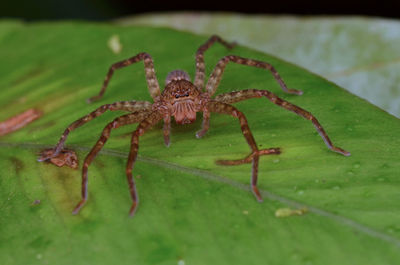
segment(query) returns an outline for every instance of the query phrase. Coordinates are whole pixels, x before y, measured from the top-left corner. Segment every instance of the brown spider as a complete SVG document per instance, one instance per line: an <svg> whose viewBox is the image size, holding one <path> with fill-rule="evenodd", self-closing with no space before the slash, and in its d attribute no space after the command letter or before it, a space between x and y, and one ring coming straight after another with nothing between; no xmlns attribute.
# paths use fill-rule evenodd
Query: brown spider
<svg viewBox="0 0 400 265"><path fill-rule="evenodd" d="M139 123L132 135L130 151L126 168L126 174L133 203L130 209L130 215L133 216L137 208L138 200L135 183L132 174L133 167L137 157L139 145L139 137L160 121L164 121L163 133L165 145L169 147L170 141L171 116L174 116L176 123L181 124L191 123L195 121L197 112L203 112L202 128L196 134L196 138L201 138L209 129L210 112L227 114L239 119L242 132L251 150L250 154L242 160L218 160L217 164L228 165L235 165L252 162L251 188L257 200L261 202L262 198L257 186L258 166L260 155L280 154L280 148L258 149L256 142L250 130L245 115L230 104L252 98L265 97L273 103L297 114L311 121L320 135L331 150L347 156L351 153L334 146L317 119L309 112L282 99L267 90L248 89L219 95L212 99L224 72L225 67L229 62L266 69L270 71L283 90L287 93L301 95L301 91L288 88L275 69L268 63L232 55L226 56L219 60L208 80L204 90L205 71L204 52L217 41L229 49L233 48L235 44L226 42L218 36L214 35L198 48L196 55L196 72L193 84L188 74L181 70L176 70L169 73L165 81L166 85L162 94L155 73L152 57L146 53L140 53L133 57L116 63L111 66L107 74L99 94L89 99L89 102L100 99L103 95L114 71L140 61L144 61L145 72L149 91L154 103L143 101L124 101L103 105L87 115L75 121L65 130L56 147L50 152L43 153L38 161L44 161L58 156L63 149L67 137L70 132L102 114L108 110L112 111L119 110L128 111L129 113L116 118L103 129L101 136L84 160L82 171L82 198L73 211L76 215L88 200L88 167L109 138L111 130L128 124Z"/></svg>

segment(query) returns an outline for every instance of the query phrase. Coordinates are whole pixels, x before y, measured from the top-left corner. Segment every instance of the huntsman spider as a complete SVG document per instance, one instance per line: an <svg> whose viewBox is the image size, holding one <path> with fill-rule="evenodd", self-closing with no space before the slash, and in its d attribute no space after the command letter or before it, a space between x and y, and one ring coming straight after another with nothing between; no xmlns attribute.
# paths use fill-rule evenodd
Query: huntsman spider
<svg viewBox="0 0 400 265"><path fill-rule="evenodd" d="M261 155L280 154L280 148L259 149L247 122L245 115L231 104L252 98L264 97L273 103L311 121L329 149L348 157L350 153L338 147L334 146L323 128L315 117L309 112L285 100L266 90L248 89L222 94L212 98L220 82L227 64L231 62L238 64L269 70L284 92L291 94L301 95L302 91L288 88L278 73L272 65L266 62L241 57L234 55L223 56L218 62L205 85L205 71L204 52L217 42L229 49L234 47L235 43L229 43L214 34L203 44L198 49L196 55L196 71L193 83L186 71L176 70L171 72L166 76L165 89L161 92L154 68L152 57L147 53L143 52L134 56L111 65L99 94L89 99L89 102L100 99L104 94L111 78L115 70L143 61L148 88L154 102L142 101L122 101L103 105L92 112L69 125L64 132L55 148L49 152L44 152L38 160L43 161L56 157L62 152L66 139L70 132L104 113L108 110L112 111L121 110L129 113L116 118L105 126L98 140L84 160L82 171L82 181L81 200L73 210L73 214L77 214L85 204L88 198L88 167L107 141L112 130L128 124L138 123L136 130L132 133L130 150L126 167L126 174L132 201L132 205L129 212L130 216L134 215L138 205L138 196L132 173L135 162L137 158L139 146L139 137L163 119L164 124L163 129L164 140L166 147L170 145L171 116L173 116L177 124L187 124L195 121L197 112L203 112L202 128L196 134L197 139L203 137L209 129L210 113L220 113L230 115L238 119L240 123L241 130L251 150L249 155L242 159L236 160L218 160L217 163L223 165L236 165L252 162L251 189L257 200L261 202L262 198L257 186L259 158Z"/></svg>

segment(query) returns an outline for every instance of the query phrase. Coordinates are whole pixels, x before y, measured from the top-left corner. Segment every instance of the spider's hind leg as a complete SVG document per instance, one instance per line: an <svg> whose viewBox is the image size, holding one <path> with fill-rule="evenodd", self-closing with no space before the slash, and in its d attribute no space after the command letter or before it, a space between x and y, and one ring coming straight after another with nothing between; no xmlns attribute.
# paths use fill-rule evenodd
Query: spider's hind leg
<svg viewBox="0 0 400 265"><path fill-rule="evenodd" d="M91 163L96 156L103 147L107 141L110 136L111 130L126 125L138 122L144 119L148 112L135 112L137 113L132 113L121 116L115 119L111 122L104 128L100 137L89 153L86 157L83 164L82 171L82 184L81 195L82 197L80 202L76 206L73 211L73 214L78 214L81 209L85 204L88 198L88 168Z"/></svg>
<svg viewBox="0 0 400 265"><path fill-rule="evenodd" d="M312 122L315 128L325 143L328 148L333 151L341 154L345 156L350 156L350 152L347 151L334 145L327 134L322 126L314 115L307 111L285 100L278 97L271 92L266 90L250 89L245 90L237 91L219 95L214 99L217 101L232 104L240 101L252 98L256 98L265 97L273 103L302 117Z"/></svg>
<svg viewBox="0 0 400 265"><path fill-rule="evenodd" d="M136 161L139 148L139 137L145 133L149 129L162 119L162 116L157 112L151 112L145 119L141 121L137 127L137 129L133 132L131 140L130 152L129 152L127 164L126 169L126 174L128 182L131 195L132 203L129 213L131 217L135 214L137 208L138 202L138 198L135 185L132 174L134 165Z"/></svg>
<svg viewBox="0 0 400 265"><path fill-rule="evenodd" d="M262 155L277 155L281 153L280 148L271 148L267 149L263 149L255 151L253 149L253 152L249 155L243 159L233 160L217 160L216 163L220 165L227 165L229 166L234 165L238 165L246 163L252 163L252 172L251 185L252 191L258 201L261 202L263 201L261 194L258 189L257 187L258 171L259 157Z"/></svg>
<svg viewBox="0 0 400 265"><path fill-rule="evenodd" d="M226 114L230 115L236 118L238 118L242 132L248 144L251 149L251 153L246 158L238 160L218 160L216 164L229 165L239 165L239 164L252 162L251 188L253 193L258 201L262 203L262 198L260 193L257 187L259 158L261 155L274 154L280 154L280 148L275 148L265 149L259 150L257 146L256 142L249 128L248 123L244 114L231 105L213 100L211 100L207 105L206 110L210 112L214 112Z"/></svg>

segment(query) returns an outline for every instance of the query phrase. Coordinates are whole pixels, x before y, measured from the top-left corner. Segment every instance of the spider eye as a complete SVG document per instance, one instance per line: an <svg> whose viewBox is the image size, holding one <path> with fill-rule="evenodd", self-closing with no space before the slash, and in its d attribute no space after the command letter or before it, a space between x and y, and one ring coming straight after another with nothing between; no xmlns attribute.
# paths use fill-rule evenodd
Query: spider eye
<svg viewBox="0 0 400 265"><path fill-rule="evenodd" d="M179 98L181 96L179 94L175 94L175 98Z"/></svg>
<svg viewBox="0 0 400 265"><path fill-rule="evenodd" d="M187 93L183 96L188 97L189 95L189 93Z"/></svg>

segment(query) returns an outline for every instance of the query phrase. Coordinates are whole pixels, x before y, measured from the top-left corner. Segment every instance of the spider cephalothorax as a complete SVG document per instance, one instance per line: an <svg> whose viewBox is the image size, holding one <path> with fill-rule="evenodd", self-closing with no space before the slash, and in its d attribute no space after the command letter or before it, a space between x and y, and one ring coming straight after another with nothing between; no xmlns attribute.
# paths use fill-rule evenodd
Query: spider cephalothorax
<svg viewBox="0 0 400 265"><path fill-rule="evenodd" d="M62 135L56 147L52 150L43 152L38 161L50 160L63 152L64 143L69 133L89 121L101 115L108 110L114 111L118 109L129 113L115 119L104 128L100 137L84 160L82 171L82 199L72 212L76 215L86 202L88 198L88 167L109 138L111 130L128 124L139 123L136 129L132 134L131 143L126 172L132 203L130 211L131 217L135 213L138 203L138 198L132 172L137 157L139 145L139 137L160 121L164 122L163 132L165 145L170 146L169 138L171 127L171 116L179 125L195 121L197 112L203 112L202 128L196 133L196 137L200 138L205 135L209 128L209 121L211 112L231 115L239 120L241 130L251 150L249 155L242 159L236 160L218 160L217 164L230 165L235 165L252 162L251 187L252 191L258 201L263 201L257 185L259 157L263 155L280 154L280 148L259 149L249 127L245 115L231 104L247 99L264 97L273 103L311 121L325 143L331 150L346 156L350 156L350 153L338 147L334 146L318 120L309 112L278 97L268 90L249 89L222 94L212 99L224 72L226 65L230 62L265 69L270 72L285 92L292 94L301 95L301 91L287 88L284 82L275 69L268 63L252 59L231 55L221 58L212 72L205 85L205 74L204 53L214 42L219 42L230 49L235 45L228 42L215 35L197 49L196 58L196 74L192 84L188 74L181 70L176 70L169 73L166 79L166 86L162 93L157 80L151 56L146 53L140 53L133 57L113 64L109 70L99 94L89 99L89 103L102 97L113 74L114 70L127 66L140 61L144 62L147 82L150 94L153 99L154 103L146 101L124 101L103 105L87 115L69 125Z"/></svg>
<svg viewBox="0 0 400 265"><path fill-rule="evenodd" d="M201 111L203 102L200 96L201 92L190 80L189 76L186 72L179 70L170 73L168 76L173 76L173 78L167 78L166 86L161 95L160 102L159 106L166 106L168 110L168 114L166 114L175 118L176 123L181 124L193 123L196 119L196 113Z"/></svg>

